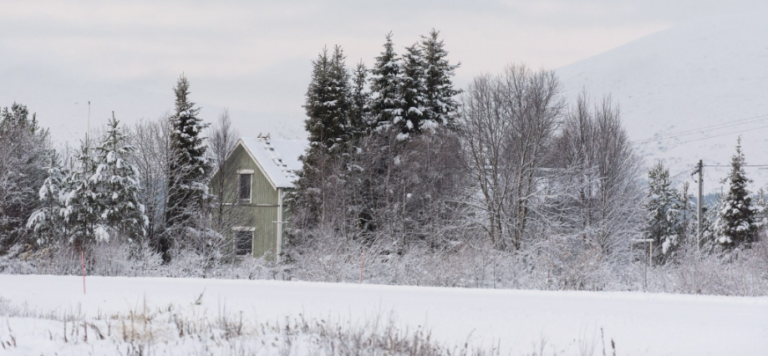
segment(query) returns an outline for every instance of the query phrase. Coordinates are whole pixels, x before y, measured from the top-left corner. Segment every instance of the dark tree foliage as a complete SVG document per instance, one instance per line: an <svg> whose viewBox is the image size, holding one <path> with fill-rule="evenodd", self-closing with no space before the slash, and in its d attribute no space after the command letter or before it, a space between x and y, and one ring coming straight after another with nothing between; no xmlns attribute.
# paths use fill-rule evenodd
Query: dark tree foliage
<svg viewBox="0 0 768 356"><path fill-rule="evenodd" d="M329 169L333 165L339 163L351 138L355 136L352 121L362 123L363 117L351 117L350 109L356 106L351 102L350 77L345 66L345 57L340 46L336 46L330 59L325 48L313 63L312 78L308 87L304 108L307 116L305 127L309 134L309 148L301 158L304 169L298 174L299 178L297 184L299 190L306 193L297 196L294 204L306 206L319 221L323 221L323 206L329 192L323 184L328 179L332 179Z"/></svg>
<svg viewBox="0 0 768 356"><path fill-rule="evenodd" d="M719 241L722 245L729 249L743 245L748 245L755 241L757 229L754 218L755 212L750 196L750 192L747 189L747 184L751 182L746 176L744 169L745 164L745 157L741 149L741 139L739 138L736 149L736 153L732 158L732 168L728 178L723 182L728 181L730 185L728 193L723 202L720 219L720 226L722 234Z"/></svg>
<svg viewBox="0 0 768 356"><path fill-rule="evenodd" d="M376 58L376 62L371 70L370 89L372 93L371 106L371 112L374 124L378 128L386 128L398 122L402 119L402 107L400 91L399 92L401 70L400 63L400 59L395 52L392 40L392 32L386 36L386 41L384 47L384 51Z"/></svg>
<svg viewBox="0 0 768 356"><path fill-rule="evenodd" d="M425 82L425 63L424 63L421 50L415 45L406 48L406 52L403 56L402 71L402 76L399 90L401 97L400 102L402 106L401 111L402 115L394 119L393 123L402 133L401 137L405 137L409 136L413 133L420 133L422 130L422 125L426 123L427 97Z"/></svg>
<svg viewBox="0 0 768 356"><path fill-rule="evenodd" d="M371 96L366 87L368 79L368 71L365 65L361 62L357 66L355 70L352 74L352 83L350 100L350 107L348 117L348 128L347 141L352 142L357 141L363 136L369 133L371 126L370 109L369 105Z"/></svg>
<svg viewBox="0 0 768 356"><path fill-rule="evenodd" d="M317 144L322 145L325 150L332 151L338 151L343 150L344 138L348 128L347 121L350 105L349 75L345 67L345 57L341 48L337 45L330 59L325 48L313 63L312 79L307 90L304 108L306 113L305 128L309 134L309 140L313 145Z"/></svg>

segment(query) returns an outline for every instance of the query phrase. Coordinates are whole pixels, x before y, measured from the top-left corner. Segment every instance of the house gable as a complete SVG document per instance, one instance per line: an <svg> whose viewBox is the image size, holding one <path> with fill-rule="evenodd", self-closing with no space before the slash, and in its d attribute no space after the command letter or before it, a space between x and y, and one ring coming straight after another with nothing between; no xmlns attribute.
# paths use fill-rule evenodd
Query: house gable
<svg viewBox="0 0 768 356"><path fill-rule="evenodd" d="M253 170L251 186L251 194L252 200L250 204L255 205L276 205L278 202L277 189L272 181L267 177L258 161L250 154L244 145L238 143L227 159L227 164L233 167L237 170Z"/></svg>

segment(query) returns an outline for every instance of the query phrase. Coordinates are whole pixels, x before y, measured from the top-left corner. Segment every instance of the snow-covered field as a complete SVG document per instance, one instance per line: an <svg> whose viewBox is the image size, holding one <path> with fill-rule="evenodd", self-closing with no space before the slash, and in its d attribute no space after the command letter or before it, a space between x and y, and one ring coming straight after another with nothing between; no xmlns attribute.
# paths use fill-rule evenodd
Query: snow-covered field
<svg viewBox="0 0 768 356"><path fill-rule="evenodd" d="M502 354L531 354L545 340L545 354L569 355L582 354L584 348L593 348L595 355L602 355L604 342L607 355L612 353L610 342L615 341L616 355L768 355L768 298L697 296L613 292L562 292L466 289L271 281L147 278L87 277L87 294L83 295L81 278L70 276L0 275L0 311L6 315L15 310L17 316L1 317L0 340L7 343L0 354L37 355L41 353L74 354L93 352L123 354L120 347L98 348L99 342L92 333L89 343L63 340L63 322L40 319L49 312L77 314L98 318L148 310L185 313L187 318L207 316L214 320L222 315L242 315L245 326L268 322L275 325L287 319L304 318L314 323L322 320L340 325L363 325L375 319L393 319L401 330L431 330L433 340L450 347L469 343L490 349L491 345L499 346ZM164 314L160 313L153 322L157 324ZM10 345L11 334L17 347ZM265 347L264 352L279 352ZM294 354L302 350L294 347Z"/></svg>

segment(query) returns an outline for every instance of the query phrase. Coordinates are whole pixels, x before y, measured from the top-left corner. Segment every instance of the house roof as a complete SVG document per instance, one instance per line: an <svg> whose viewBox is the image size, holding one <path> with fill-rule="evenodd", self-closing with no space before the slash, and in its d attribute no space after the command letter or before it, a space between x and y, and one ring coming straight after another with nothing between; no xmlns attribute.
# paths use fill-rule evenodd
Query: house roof
<svg viewBox="0 0 768 356"><path fill-rule="evenodd" d="M297 179L296 172L302 168L302 164L299 158L305 151L308 144L306 140L274 139L260 136L255 138L251 137L241 137L240 142L259 166L275 188L294 188L294 183Z"/></svg>

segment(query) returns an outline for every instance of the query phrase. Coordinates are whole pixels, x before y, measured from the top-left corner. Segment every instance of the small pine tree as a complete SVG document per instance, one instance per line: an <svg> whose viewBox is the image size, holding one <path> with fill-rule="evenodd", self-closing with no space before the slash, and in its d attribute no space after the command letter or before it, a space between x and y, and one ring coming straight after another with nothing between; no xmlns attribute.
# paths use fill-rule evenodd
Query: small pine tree
<svg viewBox="0 0 768 356"><path fill-rule="evenodd" d="M427 109L427 89L425 83L425 63L420 49L415 45L406 48L406 52L403 56L402 70L402 74L400 82L400 98L402 118L395 118L394 124L399 130L403 138L411 136L414 133L420 133L422 129L422 125L426 124L425 112Z"/></svg>
<svg viewBox="0 0 768 356"><path fill-rule="evenodd" d="M684 182L681 190L673 190L674 197L673 198L673 208L677 213L679 219L677 226L676 233L679 238L679 243L691 236L695 236L696 230L696 210L693 195L688 193L689 187L690 187L688 182Z"/></svg>
<svg viewBox="0 0 768 356"><path fill-rule="evenodd" d="M656 246L661 246L661 253L657 258L662 259L672 251L678 244L677 225L678 213L675 209L675 193L671 187L668 169L659 161L649 172L649 188L645 206L648 213L646 227L645 229L647 238L653 239Z"/></svg>
<svg viewBox="0 0 768 356"><path fill-rule="evenodd" d="M66 178L69 173L62 166L57 155L54 150L51 155L49 164L46 170L48 175L39 191L40 207L32 213L27 223L27 227L32 229L38 235L37 244L42 245L54 242L56 237L65 233L63 216L65 207L63 199Z"/></svg>
<svg viewBox="0 0 768 356"><path fill-rule="evenodd" d="M81 141L81 146L76 156L78 165L70 169L64 181L62 192L62 202L64 206L62 214L65 224L66 233L69 242L74 244L78 250L82 250L89 244L106 237L98 227L100 220L100 213L103 209L100 204L97 188L97 184L89 179L95 171L95 160L89 137L86 137L85 141Z"/></svg>
<svg viewBox="0 0 768 356"><path fill-rule="evenodd" d="M426 122L432 122L446 126L450 128L455 128L455 118L457 114L459 106L458 102L453 98L462 92L453 87L452 78L460 64L451 65L447 59L448 53L445 49L443 40L439 40L439 32L433 29L428 36L422 36L421 47L425 64L425 80L427 109L424 114Z"/></svg>
<svg viewBox="0 0 768 356"><path fill-rule="evenodd" d="M392 40L392 32L386 36L386 41L384 47L384 51L376 58L376 62L371 70L370 87L372 95L371 104L371 113L376 129L385 129L402 120L402 107L400 89L401 74L400 71L400 59L395 52Z"/></svg>
<svg viewBox="0 0 768 356"><path fill-rule="evenodd" d="M723 201L719 214L718 225L718 230L719 234L718 241L722 246L728 249L744 245L748 246L755 240L757 229L757 225L755 219L755 211L746 185L751 182L746 176L744 169L745 165L745 157L741 149L741 139L739 138L737 143L736 154L732 157L731 170L730 174L722 183L729 182L729 190Z"/></svg>
<svg viewBox="0 0 768 356"><path fill-rule="evenodd" d="M140 203L139 192L139 176L138 169L128 162L128 157L135 149L127 143L127 138L119 128L119 121L115 119L113 112L113 117L108 123L107 133L96 151L97 158L95 171L90 180L98 184L97 191L100 205L103 209L100 213L100 219L103 225L108 226L132 238L142 236L148 220L144 213L144 206Z"/></svg>

